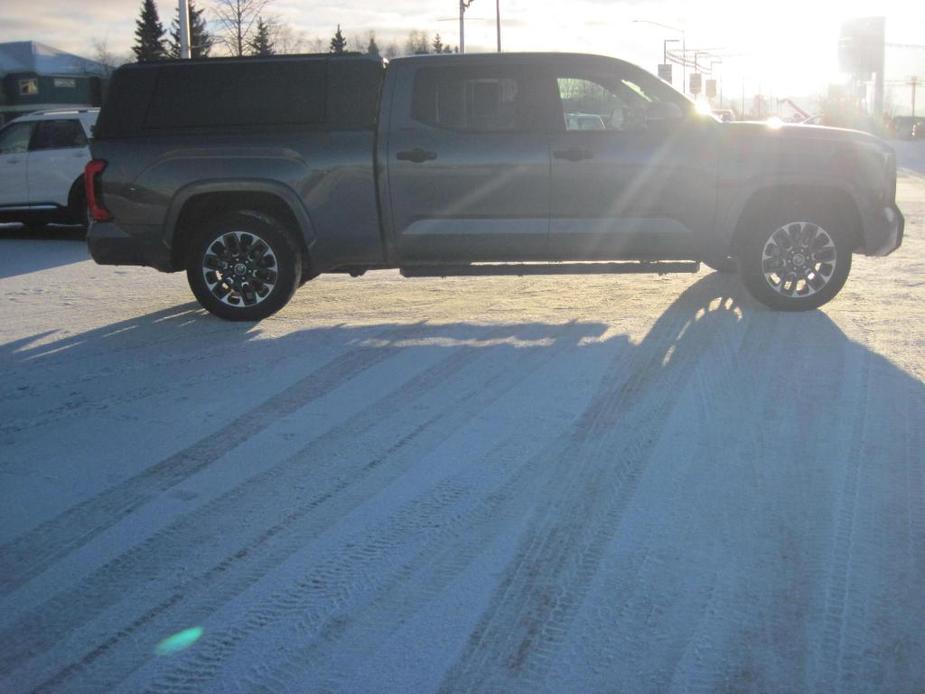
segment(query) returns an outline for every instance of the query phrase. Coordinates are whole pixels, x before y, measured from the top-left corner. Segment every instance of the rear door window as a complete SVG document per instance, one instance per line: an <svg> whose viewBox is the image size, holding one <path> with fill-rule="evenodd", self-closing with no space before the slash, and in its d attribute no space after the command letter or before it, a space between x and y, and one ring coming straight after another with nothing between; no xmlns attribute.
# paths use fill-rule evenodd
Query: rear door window
<svg viewBox="0 0 925 694"><path fill-rule="evenodd" d="M449 130L478 133L500 133L536 130L541 121L543 110L541 103L539 81L524 70L482 69L466 67L448 67L444 68L428 68L418 71L415 78L412 107L412 118L420 123Z"/></svg>
<svg viewBox="0 0 925 694"><path fill-rule="evenodd" d="M87 139L81 123L75 119L64 119L38 121L30 149L34 151L38 150L79 148L87 146Z"/></svg>

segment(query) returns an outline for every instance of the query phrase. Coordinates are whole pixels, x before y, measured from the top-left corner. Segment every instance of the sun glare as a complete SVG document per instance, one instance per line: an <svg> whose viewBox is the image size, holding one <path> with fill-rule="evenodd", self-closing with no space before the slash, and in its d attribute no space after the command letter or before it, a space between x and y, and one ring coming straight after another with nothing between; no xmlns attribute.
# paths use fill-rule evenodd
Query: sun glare
<svg viewBox="0 0 925 694"><path fill-rule="evenodd" d="M166 656L174 654L187 649L200 639L203 633L202 627L193 627L177 633L165 639L159 643L156 649L157 656Z"/></svg>

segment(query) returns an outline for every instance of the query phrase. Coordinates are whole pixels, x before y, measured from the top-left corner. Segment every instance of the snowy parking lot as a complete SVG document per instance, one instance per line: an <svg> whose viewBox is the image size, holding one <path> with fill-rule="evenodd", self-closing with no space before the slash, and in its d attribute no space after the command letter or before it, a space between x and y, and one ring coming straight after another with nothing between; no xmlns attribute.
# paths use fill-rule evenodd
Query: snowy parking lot
<svg viewBox="0 0 925 694"><path fill-rule="evenodd" d="M770 312L749 299L735 277L703 271L699 275L407 280L383 271L358 279L323 277L306 285L282 313L258 325L225 324L197 308L182 275L94 265L74 232L0 231L0 691L587 692L923 692L925 685L925 163L921 142L903 146L898 196L908 222L904 246L889 258L859 258L842 294L820 311L795 315Z"/></svg>

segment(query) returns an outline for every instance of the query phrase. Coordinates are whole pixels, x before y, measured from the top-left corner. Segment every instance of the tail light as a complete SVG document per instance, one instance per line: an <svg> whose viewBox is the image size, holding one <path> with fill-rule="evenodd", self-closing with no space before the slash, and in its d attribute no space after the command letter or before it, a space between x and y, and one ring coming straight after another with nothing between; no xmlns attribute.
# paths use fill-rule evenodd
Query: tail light
<svg viewBox="0 0 925 694"><path fill-rule="evenodd" d="M86 165L84 175L87 202L90 215L94 221L101 222L112 220L112 214L105 208L100 199L100 186L98 178L105 169L107 165L106 161L98 159L94 159Z"/></svg>

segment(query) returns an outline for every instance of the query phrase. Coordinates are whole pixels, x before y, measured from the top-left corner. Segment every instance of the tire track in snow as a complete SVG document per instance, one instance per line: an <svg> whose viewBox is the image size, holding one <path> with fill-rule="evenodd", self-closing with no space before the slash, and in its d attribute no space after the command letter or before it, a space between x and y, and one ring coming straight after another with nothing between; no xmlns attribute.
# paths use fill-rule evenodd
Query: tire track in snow
<svg viewBox="0 0 925 694"><path fill-rule="evenodd" d="M355 673L357 660L364 660L380 649L398 626L407 622L440 597L485 550L542 499L558 485L557 475L568 474L572 425L566 425L566 432L541 445L537 453L523 455L534 443L528 430L509 437L453 478L463 485L469 469L492 470L488 480L480 476L475 490L480 496L467 508L452 510L456 515L448 519L430 517L421 519L422 526L439 528L419 552L386 577L380 569L374 569L383 580L382 584L346 603L333 596L323 612L309 612L310 599L301 588L313 582L308 575L292 593L301 596L295 614L310 613L289 630L296 633L275 651L273 663L255 663L240 681L247 691L351 691L351 678ZM348 584L357 567L349 562L337 563L339 575L336 585ZM620 365L627 352L625 342L611 360L613 366ZM623 382L629 377L626 369L619 370ZM227 683L216 682L218 691Z"/></svg>
<svg viewBox="0 0 925 694"><path fill-rule="evenodd" d="M339 556L321 563L287 589L276 591L249 610L231 626L214 634L151 686L152 691L181 692L199 692L220 675L225 662L245 639L297 614L308 613L320 623L330 621L336 631L343 631L344 619L335 615L362 594L394 574L395 567L381 566L407 550L410 537L416 538L412 545L427 544L424 555L448 549L444 537L448 528L454 532L460 532L459 520L444 520L439 515L458 513L449 505L463 497L459 494L451 495L448 490L461 490L470 495L472 485L450 480L408 503L386 524ZM515 369L504 363L491 370L484 382L467 385L474 389L451 408L453 414L442 424L423 426L429 442L414 450L405 451L400 460L390 460L390 467L400 463L404 470L482 411L573 345L571 340L559 335L552 346L529 350L517 359ZM573 326L565 326L564 336L574 332ZM320 601L324 607L318 612L315 603ZM446 503L435 503L440 498L446 499Z"/></svg>
<svg viewBox="0 0 925 694"><path fill-rule="evenodd" d="M682 561L693 561L691 554L697 551L697 532L706 533L706 520L689 501L678 477L685 475L684 465L694 467L701 458L695 455L679 469L672 460L662 460L659 478L668 483L655 503L665 511L648 527L635 516L634 527L646 534L621 538L618 554L611 537L606 570L602 570L571 632L578 644L569 653L558 652L555 666L544 679L545 690L567 689L570 681L583 681L590 691L673 691L683 689L674 679L679 677L677 669L686 656L713 648L709 634L700 628L709 621L708 612L722 600L723 587L717 583L716 569L704 572L695 582L694 575L684 573ZM729 398L742 374L763 373L763 366L769 360L764 331L756 326L753 314L746 314L739 323L731 311L739 304L721 296L722 304L714 309L711 305L695 329L719 332L709 359L696 364L696 381L687 388L700 403L699 410L702 418L729 423L746 410L745 422L760 400L756 395L768 382L757 379L746 400ZM710 450L730 445L715 436L696 441ZM661 666L657 672L645 669L657 656ZM701 554L709 556L709 536ZM737 321L736 327L730 330L728 320ZM728 322L716 324L717 317ZM685 426L700 426L692 421Z"/></svg>
<svg viewBox="0 0 925 694"><path fill-rule="evenodd" d="M581 419L572 437L570 477L557 483L558 490L549 495L550 502L537 515L518 555L462 655L443 680L440 691L513 691L540 687L553 657L567 636L568 629L596 573L607 546L618 526L674 403L674 397L690 377L691 367L713 344L713 335L695 332L685 335L693 321L688 319L698 308L688 295L667 326L656 326L630 362L631 378L623 385L605 384Z"/></svg>
<svg viewBox="0 0 925 694"><path fill-rule="evenodd" d="M37 614L29 615L0 639L0 643L18 641L0 657L0 669L7 658L14 662L19 648L30 647L32 651L48 648L29 625L42 622L46 628L61 608L80 596L81 612L68 611L69 623L56 625L54 632L67 633L78 627L143 579L153 582L159 575L170 576L173 567L190 561L200 546L210 541L228 518L261 520L261 510L277 491L304 486L304 459L309 456L320 464L313 469L313 477L328 484L313 488L311 497L292 508L291 502L280 501L288 511L281 520L201 574L189 578L148 613L159 617L165 604L175 602L177 593L185 605L196 595L206 594L205 605L193 604L184 614L204 618L264 575L402 473L416 460L415 452L438 443L478 413L480 408L517 382L504 374L506 362L480 369L476 378L460 379L459 374L484 360L490 350L465 347L452 349L447 356L344 423L316 438L293 456L187 516L103 568L78 587L58 597ZM406 408L425 396L434 394L452 377L466 385L441 400L431 415L407 434L395 429L389 419L399 401ZM52 676L46 683L60 684L107 653L115 643L93 651ZM568 344L560 338L561 348L530 349L538 353L524 358L536 369ZM150 619L140 618L131 627L120 630L119 641L129 636L137 640L140 627L150 628ZM344 442L353 442L363 453L343 456ZM501 336L509 329L509 325L487 330L487 336ZM372 443L358 437L378 427L377 437ZM102 596L95 601L87 597L88 589L102 590ZM334 506L336 513L320 516L312 515L316 511ZM378 472L374 487L364 488L362 483ZM578 334L582 328L563 325L562 332ZM243 562L243 576L237 576L234 568ZM386 460L390 466L384 474L378 470Z"/></svg>
<svg viewBox="0 0 925 694"><path fill-rule="evenodd" d="M237 417L219 430L206 435L193 444L102 493L75 506L0 547L0 565L5 567L0 577L0 596L7 595L41 573L65 555L83 546L157 496L186 480L215 462L231 450L285 416L324 396L360 373L391 357L397 351L380 347L360 347L334 359L263 403ZM402 334L409 329L405 327L387 332L386 336Z"/></svg>
<svg viewBox="0 0 925 694"><path fill-rule="evenodd" d="M925 601L920 590L925 573L913 571L909 555L923 557L925 545L911 546L911 514L921 512L911 508L917 490L909 488L911 478L920 473L910 470L920 467L922 456L910 455L909 444L916 441L918 433L909 429L908 411L925 412L919 388L910 389L907 375L879 357L867 354L871 364L868 380L871 385L864 407L868 414L858 454L863 461L859 481L858 512L855 521L855 548L848 604L844 620L840 690L912 692L925 691L922 675L909 666L925 651L921 626L925 621Z"/></svg>
<svg viewBox="0 0 925 694"><path fill-rule="evenodd" d="M859 479L864 460L859 454L864 437L870 382L870 356L864 353L860 369L850 369L845 391L861 393L858 398L862 406L854 408L855 419L850 427L851 439L843 449L845 454L844 477L838 500L833 553L829 563L829 575L825 592L824 619L821 635L821 663L822 673L814 686L817 692L839 692L841 685L843 661L842 654L844 644L846 623L855 538L856 515L859 499Z"/></svg>
<svg viewBox="0 0 925 694"><path fill-rule="evenodd" d="M765 364L756 363L755 370L771 382L757 392L758 410L752 421L760 422L760 431L746 439L747 448L740 457L750 465L755 483L741 482L755 498L724 503L740 522L724 531L724 550L719 557L724 575L717 611L704 627L718 647L706 652L699 649L678 686L693 692L710 692L727 689L763 691L808 691L813 681L814 652L820 647L816 626L823 616L820 602L827 573L825 559L831 523L827 509L837 502L836 479L842 476L841 459L831 451L833 444L850 451L860 443L848 439L860 436L842 414L842 406L849 415L860 408L854 401L855 380L864 367L852 345L845 349L844 338L822 313L803 316L775 315L763 338L773 338L778 344L761 355ZM793 358L806 353L825 355L824 359ZM837 407L820 409L820 401L840 403ZM774 370L783 362L791 366L783 375Z"/></svg>

